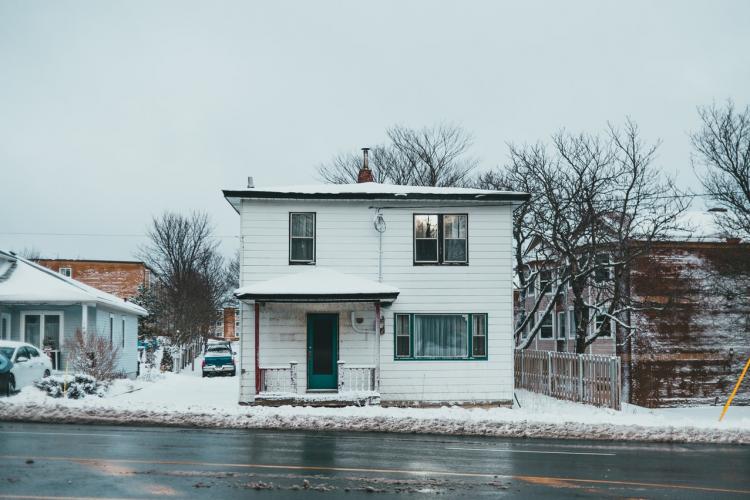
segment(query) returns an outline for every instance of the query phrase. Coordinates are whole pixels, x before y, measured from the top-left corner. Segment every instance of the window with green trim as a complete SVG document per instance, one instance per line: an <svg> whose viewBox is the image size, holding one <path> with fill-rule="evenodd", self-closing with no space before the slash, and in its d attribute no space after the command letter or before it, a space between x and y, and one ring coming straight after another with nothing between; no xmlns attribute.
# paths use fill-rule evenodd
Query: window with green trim
<svg viewBox="0 0 750 500"><path fill-rule="evenodd" d="M427 360L460 360L487 359L488 340L487 315L483 313L455 314L429 314L411 313L411 314L395 314L394 354L396 359Z"/></svg>

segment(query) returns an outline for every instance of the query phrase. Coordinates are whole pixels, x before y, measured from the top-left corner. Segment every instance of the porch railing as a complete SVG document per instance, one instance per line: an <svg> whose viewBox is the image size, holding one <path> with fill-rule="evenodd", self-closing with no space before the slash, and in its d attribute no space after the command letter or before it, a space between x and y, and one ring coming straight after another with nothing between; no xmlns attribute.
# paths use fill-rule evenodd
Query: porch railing
<svg viewBox="0 0 750 500"><path fill-rule="evenodd" d="M562 399L581 402L599 406L608 407L619 410L621 405L620 357L611 356L591 355L549 351L515 350L514 361L515 387L524 389Z"/></svg>
<svg viewBox="0 0 750 500"><path fill-rule="evenodd" d="M377 390L376 370L374 366L366 365L347 365L345 361L338 361L338 393L355 392L372 392Z"/></svg>
<svg viewBox="0 0 750 500"><path fill-rule="evenodd" d="M260 388L261 392L276 393L297 393L297 362L291 361L288 366L264 367L260 367Z"/></svg>

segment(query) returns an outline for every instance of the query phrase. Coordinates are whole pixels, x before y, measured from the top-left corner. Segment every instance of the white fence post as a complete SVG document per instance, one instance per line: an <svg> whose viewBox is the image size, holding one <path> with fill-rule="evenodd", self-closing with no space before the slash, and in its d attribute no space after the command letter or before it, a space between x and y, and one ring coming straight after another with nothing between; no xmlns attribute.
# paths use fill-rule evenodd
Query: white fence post
<svg viewBox="0 0 750 500"><path fill-rule="evenodd" d="M548 350L547 355L547 365L548 369L547 386L547 393L548 395L552 395L552 352Z"/></svg>
<svg viewBox="0 0 750 500"><path fill-rule="evenodd" d="M338 364L338 392L341 393L344 389L345 384L344 381L344 373L345 361L339 359Z"/></svg>
<svg viewBox="0 0 750 500"><path fill-rule="evenodd" d="M583 379L583 371L584 365L582 356L578 355L578 400L583 401L584 394Z"/></svg>
<svg viewBox="0 0 750 500"><path fill-rule="evenodd" d="M297 386L297 361L290 361L290 373L291 391L296 394L298 389Z"/></svg>

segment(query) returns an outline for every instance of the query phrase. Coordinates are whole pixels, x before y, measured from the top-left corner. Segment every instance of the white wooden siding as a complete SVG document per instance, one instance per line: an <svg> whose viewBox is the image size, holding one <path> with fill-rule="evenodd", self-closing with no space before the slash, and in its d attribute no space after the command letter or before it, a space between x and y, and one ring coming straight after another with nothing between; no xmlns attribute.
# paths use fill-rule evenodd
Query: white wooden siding
<svg viewBox="0 0 750 500"><path fill-rule="evenodd" d="M288 213L298 211L316 211L316 265L374 280L378 280L378 234L372 226L376 206L399 207L382 209L388 227L383 236L383 283L399 287L401 293L393 306L381 309L385 319L385 334L381 338L380 354L381 372L381 397L383 401L511 401L513 392L511 206L466 206L425 208L429 203L421 202L418 207L405 203L366 201L325 201L243 200L241 212L242 257L241 284L246 285L283 275L310 270L309 266L288 264ZM488 313L488 361L394 361L393 356L393 313L408 312ZM413 213L468 213L469 266L413 266ZM317 310L318 306L294 305L295 315L278 319L274 328L269 327L266 315L261 314L261 364L285 364L293 359L299 362L300 386L306 385L304 349L306 345L304 324L299 323L305 312ZM251 402L254 391L254 322L252 305L242 305L241 366L246 368L241 380L241 401ZM267 305L271 318L285 307ZM285 330L286 342L281 342L279 329ZM349 321L348 312L341 315L342 324ZM343 348L347 339L342 335L342 359L346 360ZM356 364L375 362L363 359Z"/></svg>

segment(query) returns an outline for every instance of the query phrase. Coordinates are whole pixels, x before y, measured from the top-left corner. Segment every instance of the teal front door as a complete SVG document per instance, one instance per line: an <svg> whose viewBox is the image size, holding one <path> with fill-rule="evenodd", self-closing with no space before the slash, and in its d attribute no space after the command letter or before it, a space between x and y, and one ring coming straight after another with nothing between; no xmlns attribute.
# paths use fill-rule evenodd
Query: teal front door
<svg viewBox="0 0 750 500"><path fill-rule="evenodd" d="M308 389L337 389L338 338L338 314L314 314L307 314L307 361Z"/></svg>

